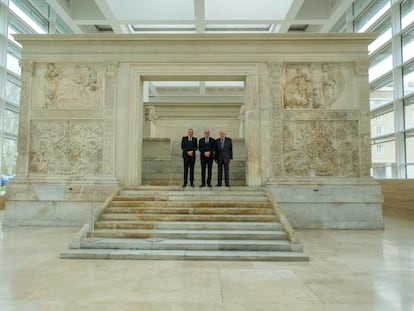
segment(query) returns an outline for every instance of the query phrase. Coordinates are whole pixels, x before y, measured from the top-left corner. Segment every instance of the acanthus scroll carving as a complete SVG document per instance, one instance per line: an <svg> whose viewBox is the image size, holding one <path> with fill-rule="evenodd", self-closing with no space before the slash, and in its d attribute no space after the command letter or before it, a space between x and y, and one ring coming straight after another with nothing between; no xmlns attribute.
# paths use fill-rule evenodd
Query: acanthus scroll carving
<svg viewBox="0 0 414 311"><path fill-rule="evenodd" d="M283 127L283 154L284 172L288 176L356 176L359 170L358 151L358 134L357 121L319 121L286 122Z"/></svg>
<svg viewBox="0 0 414 311"><path fill-rule="evenodd" d="M98 121L68 121L64 122L58 121L34 121L31 127L31 131L30 168L30 173L50 175L96 175L101 173L102 169L102 155L103 151L102 142L102 124Z"/></svg>
<svg viewBox="0 0 414 311"><path fill-rule="evenodd" d="M325 109L330 108L332 104L336 101L342 92L345 86L345 79L340 67L336 64L319 63L317 64L304 64L290 65L286 67L285 76L286 82L284 88L284 109Z"/></svg>

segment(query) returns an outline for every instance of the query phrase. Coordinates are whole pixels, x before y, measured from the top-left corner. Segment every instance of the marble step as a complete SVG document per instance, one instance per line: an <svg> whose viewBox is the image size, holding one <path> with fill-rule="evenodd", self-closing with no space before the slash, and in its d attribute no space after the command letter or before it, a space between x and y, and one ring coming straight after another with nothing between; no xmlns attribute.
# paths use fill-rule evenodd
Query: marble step
<svg viewBox="0 0 414 311"><path fill-rule="evenodd" d="M290 241L280 240L193 240L187 239L183 240L177 239L151 239L105 238L86 238L81 241L80 248L91 249L134 249L149 250L153 249L164 250L226 250L271 251L291 251L292 249ZM295 251L302 251L302 248L295 248Z"/></svg>
<svg viewBox="0 0 414 311"><path fill-rule="evenodd" d="M131 195L120 194L114 198L114 201L169 201L174 201L201 202L241 202L268 202L268 198L264 196L239 196L235 195L219 196L214 194L207 194L203 194L183 195L177 195L171 194L167 196L161 196L163 195L155 196L139 196L131 194Z"/></svg>
<svg viewBox="0 0 414 311"><path fill-rule="evenodd" d="M120 220L132 221L130 220L139 221L204 221L202 222L211 221L215 222L219 221L230 222L228 221L243 222L274 222L278 220L275 215L216 215L212 214L208 215L204 215L198 214L199 215L189 214L185 215L175 214L164 215L152 214L140 214L122 213L124 214L116 213L111 214L107 213L101 214L100 220L111 220L115 221Z"/></svg>
<svg viewBox="0 0 414 311"><path fill-rule="evenodd" d="M212 188L206 187L204 188L187 186L186 188L182 188L177 191L172 191L154 190L150 191L140 190L123 190L119 192L118 196L122 197L126 197L149 198L162 200L164 197L164 200L171 197L182 198L188 198L194 196L205 196L223 198L229 197L236 198L244 198L248 197L261 198L266 198L262 191L253 191L233 190L234 187L210 187ZM241 186L236 188L242 188Z"/></svg>
<svg viewBox="0 0 414 311"><path fill-rule="evenodd" d="M123 200L121 201L112 201L111 207L142 207L175 208L271 208L270 202L220 202L221 201L213 202L205 202L171 201L135 201Z"/></svg>
<svg viewBox="0 0 414 311"><path fill-rule="evenodd" d="M142 183L143 185L154 186L180 186L181 188L182 183L182 179L169 179L171 178L165 179L148 179L143 176ZM246 186L246 182L245 178L241 179L232 179L231 181L231 185L234 186ZM196 183L197 188L199 183ZM215 182L212 183L215 184Z"/></svg>
<svg viewBox="0 0 414 311"><path fill-rule="evenodd" d="M218 251L202 251L180 250L119 250L97 249L71 249L60 254L60 257L66 259L100 259L123 260L222 260L227 260L240 261L244 260L249 261L309 261L309 257L300 252L272 251L226 251L222 250Z"/></svg>
<svg viewBox="0 0 414 311"><path fill-rule="evenodd" d="M156 230L165 229L190 230L257 230L255 231L264 230L283 230L283 225L276 222L201 222L203 221L195 222L162 222L140 221L100 221L95 223L95 228L98 229L158 229Z"/></svg>
<svg viewBox="0 0 414 311"><path fill-rule="evenodd" d="M93 231L89 231L87 234L88 237L115 238L150 238L175 239L210 239L221 240L236 239L240 240L244 239L263 240L269 239L278 240L287 239L287 232L274 230L270 231L259 230L261 231L227 230L155 230L127 229L98 229Z"/></svg>
<svg viewBox="0 0 414 311"><path fill-rule="evenodd" d="M229 207L222 208L196 207L168 207L164 208L154 207L107 207L104 213L114 213L155 214L175 214L186 215L184 214L195 215L201 214L210 215L224 214L231 215L274 215L274 210L270 208L259 208L253 207L249 208Z"/></svg>

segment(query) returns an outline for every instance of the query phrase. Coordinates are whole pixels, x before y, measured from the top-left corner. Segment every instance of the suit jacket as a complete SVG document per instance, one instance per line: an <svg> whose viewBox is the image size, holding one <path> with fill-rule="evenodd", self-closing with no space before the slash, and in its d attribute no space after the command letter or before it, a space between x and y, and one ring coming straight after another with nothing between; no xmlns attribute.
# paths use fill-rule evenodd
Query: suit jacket
<svg viewBox="0 0 414 311"><path fill-rule="evenodd" d="M216 146L216 141L214 138L210 137L209 138L208 144L206 144L205 139L205 137L204 137L199 140L199 147L200 155L202 159L214 159L214 155ZM210 151L210 157L208 158L204 156L204 152L207 152L205 151Z"/></svg>
<svg viewBox="0 0 414 311"><path fill-rule="evenodd" d="M196 156L197 144L197 138L194 137L193 136L191 141L189 141L188 136L184 136L182 139L181 146L181 148L183 152L182 154L183 158L187 159L188 158L194 158L194 160ZM194 152L193 157L188 156L187 153L187 152L191 150Z"/></svg>
<svg viewBox="0 0 414 311"><path fill-rule="evenodd" d="M231 162L229 161L233 159L232 141L230 138L226 137L225 136L224 145L222 148L221 144L221 140L219 137L216 141L216 145L215 160L216 160L220 163L225 162Z"/></svg>

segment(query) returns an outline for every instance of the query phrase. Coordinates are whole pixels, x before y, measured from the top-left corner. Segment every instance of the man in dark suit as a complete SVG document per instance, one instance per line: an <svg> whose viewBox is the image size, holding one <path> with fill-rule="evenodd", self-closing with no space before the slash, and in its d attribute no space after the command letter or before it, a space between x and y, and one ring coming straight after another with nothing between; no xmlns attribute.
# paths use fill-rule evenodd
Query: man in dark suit
<svg viewBox="0 0 414 311"><path fill-rule="evenodd" d="M181 144L182 154L184 162L184 182L182 187L186 187L188 179L188 169L190 169L190 185L194 188L194 170L196 154L197 146L197 138L193 137L193 129L189 128L187 133L188 135L183 137Z"/></svg>
<svg viewBox="0 0 414 311"><path fill-rule="evenodd" d="M215 139L210 137L210 132L207 128L204 131L204 137L199 140L200 161L201 163L201 179L202 183L201 183L200 187L206 187L206 167L207 169L207 186L212 188L211 182L212 172L212 168L216 143Z"/></svg>
<svg viewBox="0 0 414 311"><path fill-rule="evenodd" d="M224 167L225 183L226 187L230 187L229 176L229 165L233 158L232 144L232 140L225 136L225 132L221 129L219 132L219 137L216 141L216 145L215 160L218 165L218 172L217 185L218 187L222 186L222 172Z"/></svg>

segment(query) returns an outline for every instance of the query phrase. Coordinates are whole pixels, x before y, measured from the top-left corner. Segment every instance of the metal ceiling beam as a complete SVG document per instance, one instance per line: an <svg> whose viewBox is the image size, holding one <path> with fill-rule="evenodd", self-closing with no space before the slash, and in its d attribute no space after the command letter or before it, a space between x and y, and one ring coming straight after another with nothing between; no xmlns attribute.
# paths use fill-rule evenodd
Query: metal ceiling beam
<svg viewBox="0 0 414 311"><path fill-rule="evenodd" d="M281 26L279 30L279 33L287 33L291 25L296 23L295 19L302 6L304 2L304 0L294 0L291 6L285 19L281 22Z"/></svg>
<svg viewBox="0 0 414 311"><path fill-rule="evenodd" d="M125 27L121 27L120 23L119 22L115 17L108 4L106 0L95 0L95 2L98 7L99 8L106 19L108 24L113 28L114 33L129 33L124 31L128 29L129 28Z"/></svg>
<svg viewBox="0 0 414 311"><path fill-rule="evenodd" d="M203 0L194 0L194 13L195 19L196 33L204 33L205 31L205 1Z"/></svg>

